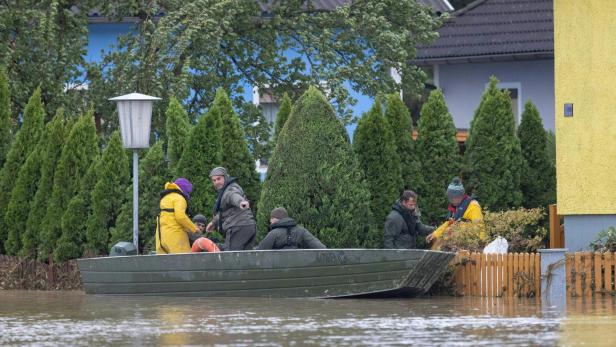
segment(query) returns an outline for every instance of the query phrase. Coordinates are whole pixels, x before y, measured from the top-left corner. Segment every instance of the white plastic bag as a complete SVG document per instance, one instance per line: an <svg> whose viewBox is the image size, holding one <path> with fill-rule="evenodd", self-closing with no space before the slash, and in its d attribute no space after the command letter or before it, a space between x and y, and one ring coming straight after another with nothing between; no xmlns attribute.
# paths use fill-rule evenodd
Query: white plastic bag
<svg viewBox="0 0 616 347"><path fill-rule="evenodd" d="M483 249L483 253L486 254L506 254L508 251L508 244L507 240L500 236L498 236L495 240L490 243Z"/></svg>

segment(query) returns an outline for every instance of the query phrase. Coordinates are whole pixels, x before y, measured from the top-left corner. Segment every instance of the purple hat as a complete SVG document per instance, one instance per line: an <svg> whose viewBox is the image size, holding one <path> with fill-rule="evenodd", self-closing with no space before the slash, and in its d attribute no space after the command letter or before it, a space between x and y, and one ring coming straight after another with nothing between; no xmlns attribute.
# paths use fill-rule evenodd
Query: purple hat
<svg viewBox="0 0 616 347"><path fill-rule="evenodd" d="M191 182L189 181L185 178L179 178L173 183L175 184L179 187L186 196L188 198L189 198L193 188Z"/></svg>

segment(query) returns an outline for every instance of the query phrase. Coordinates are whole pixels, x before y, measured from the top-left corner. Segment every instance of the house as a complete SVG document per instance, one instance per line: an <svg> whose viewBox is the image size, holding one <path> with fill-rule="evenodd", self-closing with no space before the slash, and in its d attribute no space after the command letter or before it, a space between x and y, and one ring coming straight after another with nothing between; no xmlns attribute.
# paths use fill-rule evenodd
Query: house
<svg viewBox="0 0 616 347"><path fill-rule="evenodd" d="M459 131L458 140L464 140L472 118L491 75L495 75L499 79L501 88L509 90L513 102L512 107L518 124L526 101L530 100L537 106L546 129L554 130L554 56L552 0L477 0L462 9L455 11L439 30L440 37L429 46L420 48L415 59L412 63L423 68L433 86L442 89L450 112Z"/></svg>
<svg viewBox="0 0 616 347"><path fill-rule="evenodd" d="M565 233L565 247L572 251L584 250L600 231L616 225L616 147L613 142L616 137L616 122L614 117L616 86L612 80L616 75L616 42L612 34L616 31L616 2L600 0L574 1L567 0L554 0L555 77L555 96L557 151L557 195L558 213L564 215Z"/></svg>

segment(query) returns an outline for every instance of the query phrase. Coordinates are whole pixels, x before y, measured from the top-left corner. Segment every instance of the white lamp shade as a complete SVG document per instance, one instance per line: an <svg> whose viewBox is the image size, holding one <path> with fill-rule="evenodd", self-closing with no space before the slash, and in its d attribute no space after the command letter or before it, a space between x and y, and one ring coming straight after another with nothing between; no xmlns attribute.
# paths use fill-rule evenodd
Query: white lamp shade
<svg viewBox="0 0 616 347"><path fill-rule="evenodd" d="M161 99L137 93L130 94L110 99L109 100L117 102L120 127L124 148L135 149L149 148L149 139L151 124L151 118L153 102Z"/></svg>

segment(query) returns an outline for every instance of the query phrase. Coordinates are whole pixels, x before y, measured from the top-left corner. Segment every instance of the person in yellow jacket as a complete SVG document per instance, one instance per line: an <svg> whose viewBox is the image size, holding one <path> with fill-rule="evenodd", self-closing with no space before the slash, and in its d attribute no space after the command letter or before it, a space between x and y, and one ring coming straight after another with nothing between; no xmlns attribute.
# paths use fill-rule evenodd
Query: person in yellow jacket
<svg viewBox="0 0 616 347"><path fill-rule="evenodd" d="M156 241L156 254L191 253L191 247L189 241L188 233L203 232L202 228L198 228L187 215L186 211L192 190L192 185L186 178L179 178L174 182L165 184L165 189L161 194L160 205L159 203L160 212L157 222L157 228L155 237Z"/></svg>
<svg viewBox="0 0 616 347"><path fill-rule="evenodd" d="M449 202L447 220L437 228L434 232L427 236L426 240L432 244L431 249L436 250L440 250L443 236L446 232L450 232L450 227L455 223L479 223L483 226L483 216L481 207L477 201L467 195L460 178L455 177L449 185L447 189L447 195ZM482 227L480 234L481 239L485 239L485 232Z"/></svg>

